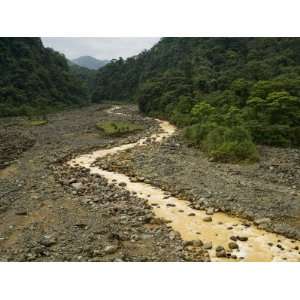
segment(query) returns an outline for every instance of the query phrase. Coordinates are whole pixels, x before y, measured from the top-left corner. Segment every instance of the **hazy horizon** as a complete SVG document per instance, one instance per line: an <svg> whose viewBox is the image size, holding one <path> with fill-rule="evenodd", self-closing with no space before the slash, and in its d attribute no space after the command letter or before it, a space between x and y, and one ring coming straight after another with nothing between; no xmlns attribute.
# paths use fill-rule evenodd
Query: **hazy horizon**
<svg viewBox="0 0 300 300"><path fill-rule="evenodd" d="M69 59L73 60L81 56L91 56L96 58L100 60L109 60L120 57L127 58L136 55L145 49L149 49L158 42L160 38L90 38L85 37L79 38L75 37L43 37L42 39L44 46L53 48L53 49L62 53Z"/></svg>

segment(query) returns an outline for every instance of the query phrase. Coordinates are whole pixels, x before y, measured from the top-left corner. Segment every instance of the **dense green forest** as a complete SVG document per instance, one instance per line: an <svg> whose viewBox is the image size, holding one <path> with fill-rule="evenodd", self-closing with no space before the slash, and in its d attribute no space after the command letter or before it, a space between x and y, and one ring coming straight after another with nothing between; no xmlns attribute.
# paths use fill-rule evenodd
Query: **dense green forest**
<svg viewBox="0 0 300 300"><path fill-rule="evenodd" d="M164 38L151 49L131 58L115 60L98 71L93 102L105 100L134 100L138 102L140 110L147 114L169 119L179 127L184 127L185 137L192 143L199 146L213 158L223 161L257 160L258 156L255 144L261 144L279 146L300 146L300 38Z"/></svg>
<svg viewBox="0 0 300 300"><path fill-rule="evenodd" d="M42 43L40 38L0 38L0 117L7 116L21 115L44 114L50 111L72 105L82 105L87 103L88 99L88 92L87 87L81 79L70 71L66 58L61 54L49 48L45 48Z"/></svg>
<svg viewBox="0 0 300 300"><path fill-rule="evenodd" d="M81 79L86 89L87 89L88 97L90 99L95 89L96 85L96 77L97 71L92 69L89 69L85 67L80 66L71 62L70 64L69 62L69 66L71 73L72 73L77 77Z"/></svg>

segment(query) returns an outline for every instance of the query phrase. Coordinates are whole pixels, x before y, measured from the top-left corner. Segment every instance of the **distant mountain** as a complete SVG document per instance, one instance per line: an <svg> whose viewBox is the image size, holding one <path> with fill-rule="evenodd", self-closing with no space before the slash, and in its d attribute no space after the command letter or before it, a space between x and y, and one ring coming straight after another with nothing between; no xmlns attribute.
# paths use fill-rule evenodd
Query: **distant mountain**
<svg viewBox="0 0 300 300"><path fill-rule="evenodd" d="M102 67L108 63L109 63L109 60L99 60L93 57L89 56L82 56L78 58L73 60L72 61L72 62L82 67L88 68L89 69L96 70Z"/></svg>

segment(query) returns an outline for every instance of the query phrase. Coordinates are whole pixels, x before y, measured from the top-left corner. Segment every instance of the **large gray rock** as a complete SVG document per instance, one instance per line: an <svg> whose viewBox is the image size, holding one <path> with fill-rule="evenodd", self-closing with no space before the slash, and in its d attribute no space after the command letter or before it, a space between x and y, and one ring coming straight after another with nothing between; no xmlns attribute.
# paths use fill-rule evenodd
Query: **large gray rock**
<svg viewBox="0 0 300 300"><path fill-rule="evenodd" d="M256 225L260 225L270 223L271 221L271 219L269 218L262 218L254 220L254 224Z"/></svg>
<svg viewBox="0 0 300 300"><path fill-rule="evenodd" d="M111 254L115 253L118 249L118 246L114 245L109 245L104 248L104 253L107 254Z"/></svg>
<svg viewBox="0 0 300 300"><path fill-rule="evenodd" d="M56 244L57 243L56 238L53 237L48 235L46 235L42 237L39 243L44 246L46 247L50 247Z"/></svg>
<svg viewBox="0 0 300 300"><path fill-rule="evenodd" d="M74 190L78 190L82 189L83 185L81 182L75 182L71 184L72 188L76 189Z"/></svg>

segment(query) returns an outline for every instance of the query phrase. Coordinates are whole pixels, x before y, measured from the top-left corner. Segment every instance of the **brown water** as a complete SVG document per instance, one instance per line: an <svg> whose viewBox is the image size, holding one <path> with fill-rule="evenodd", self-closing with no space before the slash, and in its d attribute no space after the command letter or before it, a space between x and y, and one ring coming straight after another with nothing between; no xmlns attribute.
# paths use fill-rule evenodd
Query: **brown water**
<svg viewBox="0 0 300 300"><path fill-rule="evenodd" d="M206 222L202 219L207 216L205 211L196 210L189 207L189 202L170 196L164 191L149 184L141 182L131 182L129 177L123 174L107 171L95 166L92 166L96 159L145 144L148 140L144 138L135 143L126 144L108 149L95 151L90 154L82 155L68 162L68 164L74 167L79 166L89 169L91 173L99 174L107 179L109 183L117 184L124 181L126 185L124 188L131 192L136 192L139 197L147 200L152 207L156 216L171 221L169 224L175 231L179 232L183 240L194 240L201 239L204 243L212 241L213 247L209 252L212 261L227 261L230 259L224 258L217 258L215 254L215 248L220 245L227 249L231 236L244 236L248 237L248 242L236 241L240 248L231 252L237 256L238 260L249 261L300 261L300 257L299 250L294 250L297 245L300 249L300 242L291 240L282 236L259 229L253 225L246 227L246 220L220 213L215 213L212 217L212 222ZM159 143L165 138L170 136L175 133L176 128L168 122L158 120L162 132L151 135L151 139ZM115 107L107 111L113 113L119 108ZM284 249L276 247L279 243ZM176 206L167 206L167 204L172 204ZM192 212L195 216L189 216Z"/></svg>

